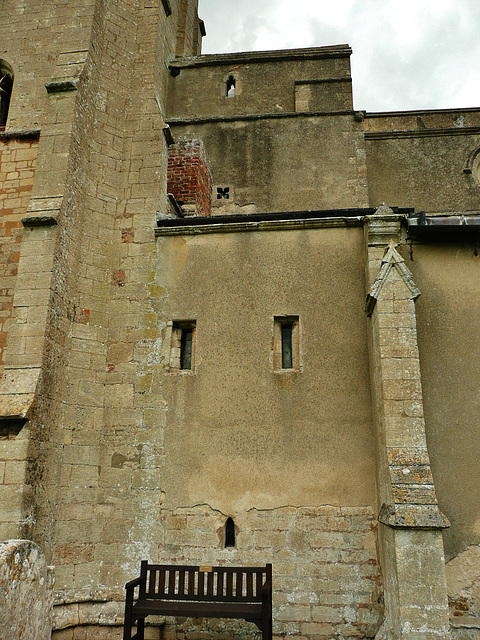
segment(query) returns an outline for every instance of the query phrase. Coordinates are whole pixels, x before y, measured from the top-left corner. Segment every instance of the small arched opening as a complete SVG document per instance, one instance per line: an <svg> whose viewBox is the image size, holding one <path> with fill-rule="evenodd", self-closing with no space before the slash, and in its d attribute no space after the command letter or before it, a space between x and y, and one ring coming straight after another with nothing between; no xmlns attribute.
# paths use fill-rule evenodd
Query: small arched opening
<svg viewBox="0 0 480 640"><path fill-rule="evenodd" d="M236 81L233 75L229 75L226 82L226 93L227 97L235 97L236 89Z"/></svg>
<svg viewBox="0 0 480 640"><path fill-rule="evenodd" d="M13 68L5 61L0 59L0 128L4 128L7 122L13 83Z"/></svg>
<svg viewBox="0 0 480 640"><path fill-rule="evenodd" d="M228 517L226 522L225 529L225 548L232 547L236 547L235 534L235 525L233 519L230 517Z"/></svg>

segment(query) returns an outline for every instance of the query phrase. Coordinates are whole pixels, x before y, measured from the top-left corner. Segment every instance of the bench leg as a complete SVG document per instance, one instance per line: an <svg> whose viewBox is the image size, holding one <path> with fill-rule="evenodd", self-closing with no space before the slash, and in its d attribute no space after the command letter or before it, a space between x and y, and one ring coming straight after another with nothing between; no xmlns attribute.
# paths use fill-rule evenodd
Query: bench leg
<svg viewBox="0 0 480 640"><path fill-rule="evenodd" d="M137 619L137 634L138 640L144 640L144 638L145 618L144 617Z"/></svg>
<svg viewBox="0 0 480 640"><path fill-rule="evenodd" d="M262 623L261 627L262 635L262 640L272 640L272 632L273 634L272 625L272 616L271 612L263 613L262 611Z"/></svg>
<svg viewBox="0 0 480 640"><path fill-rule="evenodd" d="M132 619L131 612L127 609L126 608L124 622L123 640L131 640L132 636Z"/></svg>
<svg viewBox="0 0 480 640"><path fill-rule="evenodd" d="M145 618L143 617L136 620L130 615L126 615L124 625L123 640L132 640L132 638L136 640L144 640ZM132 637L132 629L135 625L137 629L136 632Z"/></svg>

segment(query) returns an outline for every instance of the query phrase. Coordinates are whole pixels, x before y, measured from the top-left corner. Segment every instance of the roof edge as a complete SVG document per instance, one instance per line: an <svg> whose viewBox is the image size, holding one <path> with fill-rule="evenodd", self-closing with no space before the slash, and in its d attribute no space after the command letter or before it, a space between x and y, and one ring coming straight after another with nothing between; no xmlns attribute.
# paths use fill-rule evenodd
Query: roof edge
<svg viewBox="0 0 480 640"><path fill-rule="evenodd" d="M197 56L190 56L172 59L168 68L182 68L202 66L224 65L228 64L277 61L286 60L301 60L348 57L352 54L352 50L350 46L345 44L331 46L275 50L238 52L230 53L204 54Z"/></svg>

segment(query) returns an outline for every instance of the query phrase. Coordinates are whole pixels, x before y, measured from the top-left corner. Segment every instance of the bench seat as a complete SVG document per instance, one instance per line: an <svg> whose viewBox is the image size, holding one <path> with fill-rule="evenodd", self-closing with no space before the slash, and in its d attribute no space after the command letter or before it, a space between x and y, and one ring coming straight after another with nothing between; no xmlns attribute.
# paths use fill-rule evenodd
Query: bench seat
<svg viewBox="0 0 480 640"><path fill-rule="evenodd" d="M251 621L256 620L261 620L262 614L262 604L234 603L194 602L161 601L155 600L138 601L133 607L133 613L140 616L153 615L184 617L239 618Z"/></svg>

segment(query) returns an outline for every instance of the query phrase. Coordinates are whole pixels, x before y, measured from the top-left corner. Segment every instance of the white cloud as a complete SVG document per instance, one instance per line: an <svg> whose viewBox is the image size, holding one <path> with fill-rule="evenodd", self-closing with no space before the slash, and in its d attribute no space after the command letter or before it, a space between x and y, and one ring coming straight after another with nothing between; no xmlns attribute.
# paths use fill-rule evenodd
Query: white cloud
<svg viewBox="0 0 480 640"><path fill-rule="evenodd" d="M337 0L333 3L323 0L200 0L199 11L207 26L207 37L204 42L204 52L213 52L319 46L348 43L353 47L352 69L355 103L356 108L370 111L480 106L480 71L478 65L480 46L478 31L480 24L480 3L476 0L355 0Z"/></svg>

